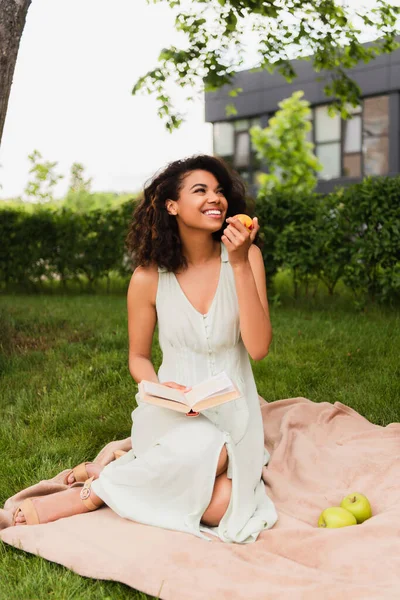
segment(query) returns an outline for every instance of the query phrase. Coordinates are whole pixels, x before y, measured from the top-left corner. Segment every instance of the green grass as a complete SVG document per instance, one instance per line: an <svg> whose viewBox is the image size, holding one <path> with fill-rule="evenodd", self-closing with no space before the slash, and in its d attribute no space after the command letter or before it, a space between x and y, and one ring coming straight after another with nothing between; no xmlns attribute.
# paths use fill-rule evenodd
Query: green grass
<svg viewBox="0 0 400 600"><path fill-rule="evenodd" d="M0 491L0 504L17 491L42 479L52 477L60 470L93 458L107 442L130 436L132 410L136 407L134 398L137 388L127 369L128 346L125 296L102 295L64 296L58 295L4 296L0 297ZM268 357L252 364L259 393L269 402L291 397L304 396L315 402L341 402L353 408L372 422L383 426L400 420L400 379L399 374L400 318L397 312L370 307L361 312L355 310L350 302L342 298L324 298L270 303L274 337ZM0 600L42 599L47 598L65 599L150 598L144 594L119 583L83 578L58 565L2 544L0 548ZM161 355L156 334L151 358L157 371L161 363Z"/></svg>

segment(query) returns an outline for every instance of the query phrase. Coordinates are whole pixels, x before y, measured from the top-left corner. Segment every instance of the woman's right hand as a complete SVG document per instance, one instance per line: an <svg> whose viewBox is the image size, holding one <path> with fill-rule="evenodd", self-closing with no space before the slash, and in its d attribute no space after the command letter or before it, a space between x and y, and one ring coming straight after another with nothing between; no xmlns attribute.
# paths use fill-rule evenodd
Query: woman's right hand
<svg viewBox="0 0 400 600"><path fill-rule="evenodd" d="M167 381L169 382L162 382L162 385L164 385L171 388L180 390L184 392L187 392L191 390L193 388L190 386L185 386L172 381Z"/></svg>

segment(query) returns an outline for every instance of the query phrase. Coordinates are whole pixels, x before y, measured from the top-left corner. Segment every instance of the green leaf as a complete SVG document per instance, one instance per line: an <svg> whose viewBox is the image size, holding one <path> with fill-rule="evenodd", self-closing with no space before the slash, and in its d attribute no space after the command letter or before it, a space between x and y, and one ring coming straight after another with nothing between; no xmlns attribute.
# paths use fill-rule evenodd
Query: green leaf
<svg viewBox="0 0 400 600"><path fill-rule="evenodd" d="M360 8L355 16L362 21L363 27L357 28L349 8L339 5L334 1L304 3L299 0L278 3L273 0L266 2L255 0L199 0L195 3L181 3L177 0L153 0L155 4L164 1L172 8L180 6L175 25L177 31L185 36L181 49L174 46L161 50L157 67L142 76L135 82L132 93L153 93L155 87L160 94L173 83L182 88L191 88L203 85L205 91L217 91L227 84L234 88L226 91L230 97L236 97L234 77L243 64L245 49L250 35L259 52L258 68L273 74L276 70L289 82L294 81L297 75L289 58L293 52L293 46L298 48L297 58L312 62L314 70L329 75L330 81L324 84L324 94L332 100L332 109L343 114L346 102L359 102L360 90L346 71L362 61L366 63L385 53L389 53L400 47L400 43L396 41L398 19L400 8L384 0L378 0L376 8ZM358 40L361 33L374 33L375 42L366 47ZM175 126L164 114L163 119L168 129ZM288 18L292 17L289 28Z"/></svg>
<svg viewBox="0 0 400 600"><path fill-rule="evenodd" d="M232 103L228 103L225 108L227 118L228 117L237 115L237 110L234 104Z"/></svg>

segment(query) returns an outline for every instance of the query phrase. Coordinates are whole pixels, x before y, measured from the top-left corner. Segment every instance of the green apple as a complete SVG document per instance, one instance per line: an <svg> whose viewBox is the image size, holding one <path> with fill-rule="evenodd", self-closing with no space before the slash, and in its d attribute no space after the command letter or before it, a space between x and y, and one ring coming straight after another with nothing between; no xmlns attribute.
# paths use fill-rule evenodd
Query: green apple
<svg viewBox="0 0 400 600"><path fill-rule="evenodd" d="M319 518L318 523L318 527L332 528L336 528L348 526L357 524L357 520L353 514L347 510L341 507L329 507L322 512Z"/></svg>
<svg viewBox="0 0 400 600"><path fill-rule="evenodd" d="M362 523L368 519L372 516L372 512L370 504L367 498L362 494L358 492L354 492L345 497L341 502L340 506L345 509L352 513L355 517L358 524Z"/></svg>

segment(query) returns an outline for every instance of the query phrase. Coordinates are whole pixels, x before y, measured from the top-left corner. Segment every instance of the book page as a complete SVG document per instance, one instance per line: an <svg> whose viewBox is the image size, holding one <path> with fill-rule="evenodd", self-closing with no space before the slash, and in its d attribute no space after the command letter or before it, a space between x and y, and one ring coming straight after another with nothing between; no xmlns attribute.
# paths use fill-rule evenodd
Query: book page
<svg viewBox="0 0 400 600"><path fill-rule="evenodd" d="M205 399L196 403L195 408L196 411L201 411L205 409L215 407L241 397L240 391L236 390L235 391L222 394L223 395L219 394L217 401L214 397Z"/></svg>
<svg viewBox="0 0 400 600"><path fill-rule="evenodd" d="M225 373L223 373L197 385L196 388L207 388L212 391L207 397L202 400L198 400L191 406L188 399L182 398L183 394L178 390L156 383L142 380L138 385L142 402L146 402L154 405L171 409L186 413L190 407L197 411L199 411L219 405L240 397L241 394L235 385ZM214 391L219 388L219 392Z"/></svg>
<svg viewBox="0 0 400 600"><path fill-rule="evenodd" d="M184 394L187 400L187 404L192 408L199 402L204 399L220 395L220 394L235 391L235 387L230 378L224 370L222 372L202 383L195 385L192 390Z"/></svg>
<svg viewBox="0 0 400 600"><path fill-rule="evenodd" d="M182 392L176 389L170 388L161 384L156 383L143 380L142 385L144 392L150 395L171 400L185 404L187 404L187 400Z"/></svg>

